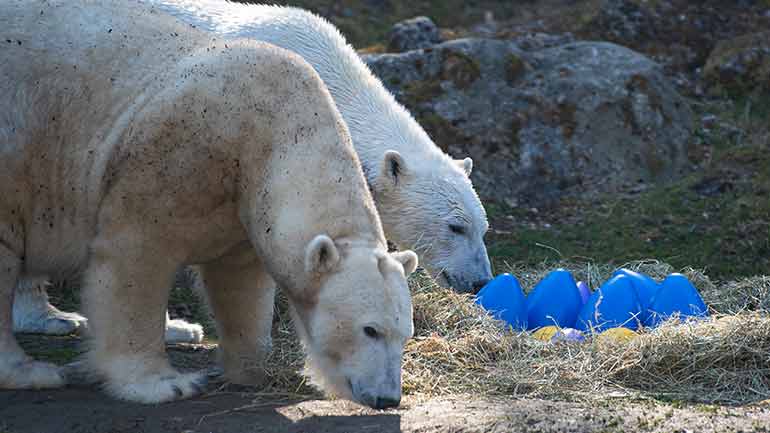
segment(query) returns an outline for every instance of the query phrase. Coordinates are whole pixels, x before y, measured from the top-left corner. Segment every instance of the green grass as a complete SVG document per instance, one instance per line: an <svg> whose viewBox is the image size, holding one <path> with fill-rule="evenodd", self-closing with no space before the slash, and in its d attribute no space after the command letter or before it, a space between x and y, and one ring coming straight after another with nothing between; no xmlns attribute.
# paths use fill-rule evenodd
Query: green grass
<svg viewBox="0 0 770 433"><path fill-rule="evenodd" d="M716 197L701 197L692 190L692 178L673 186L660 188L638 197L610 200L604 206L594 210L587 209L584 225L557 226L552 229L526 229L516 234L516 244L504 241L492 243L489 253L495 258L512 258L529 262L538 262L548 259L586 257L598 262L622 262L657 257L677 267L691 266L708 269L710 274L718 277L761 274L770 264L770 243L767 236L767 223L770 219L770 201L765 193L729 192Z"/></svg>
<svg viewBox="0 0 770 433"><path fill-rule="evenodd" d="M192 323L197 323L203 326L205 335L207 339L216 339L216 329L214 324L203 299L196 295L191 288L176 287L171 290L169 296L169 310L177 309L172 316L177 316L182 317Z"/></svg>
<svg viewBox="0 0 770 433"><path fill-rule="evenodd" d="M743 98L719 114L721 119L738 125L746 133L729 135L718 133L711 136L712 161L686 178L670 185L657 187L633 197L605 196L596 204L585 204L575 200L564 200L547 218L556 222L552 228L520 228L505 236L491 236L489 244L490 256L498 266L506 262L521 262L535 264L546 260L583 258L601 263L621 263L649 258L658 258L678 268L693 267L705 269L713 278L728 278L764 274L770 266L770 145L769 132L770 104L767 100ZM501 215L513 215L514 220L522 216L522 210L513 211L500 203L489 206L489 213L493 221ZM578 222L558 223L558 212L568 208L578 215ZM723 186L723 190L701 195L704 185Z"/></svg>
<svg viewBox="0 0 770 433"><path fill-rule="evenodd" d="M59 365L63 365L75 361L81 355L82 351L74 348L66 347L42 347L38 348L34 348L28 351L28 355L29 355L38 360L54 363Z"/></svg>

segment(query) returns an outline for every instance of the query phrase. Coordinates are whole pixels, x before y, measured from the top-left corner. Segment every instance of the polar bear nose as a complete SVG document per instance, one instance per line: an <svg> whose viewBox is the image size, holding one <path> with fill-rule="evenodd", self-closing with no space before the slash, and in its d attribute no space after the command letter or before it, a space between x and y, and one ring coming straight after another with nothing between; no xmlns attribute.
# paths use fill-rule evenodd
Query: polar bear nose
<svg viewBox="0 0 770 433"><path fill-rule="evenodd" d="M472 292L473 294L477 294L491 279L483 279L475 281L472 285Z"/></svg>
<svg viewBox="0 0 770 433"><path fill-rule="evenodd" d="M396 398L384 397L377 397L375 403L374 408L379 409L385 409L394 407L398 407L400 404L400 397Z"/></svg>

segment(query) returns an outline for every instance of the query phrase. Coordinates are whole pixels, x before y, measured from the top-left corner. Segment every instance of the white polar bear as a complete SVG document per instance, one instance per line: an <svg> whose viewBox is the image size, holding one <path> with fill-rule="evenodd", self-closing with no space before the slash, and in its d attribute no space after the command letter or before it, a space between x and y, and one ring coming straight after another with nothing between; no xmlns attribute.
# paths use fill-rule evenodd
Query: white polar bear
<svg viewBox="0 0 770 433"><path fill-rule="evenodd" d="M172 279L180 265L199 264L217 322L225 376L238 383L259 381L272 321L274 283L287 293L294 321L318 380L328 392L380 409L399 403L401 360L404 344L412 333L412 310L405 274L415 269L418 257L412 252L387 254L385 236L343 120L316 71L296 54L264 43L214 38L132 2L112 0L0 0L0 108L0 272L0 389L59 387L65 382L59 367L30 359L17 344L10 325L15 284L42 274L56 277L83 274L82 298L89 319L90 349L85 361L114 397L150 404L188 397L201 390L204 374L176 372L166 360L163 341L164 312Z"/></svg>
<svg viewBox="0 0 770 433"><path fill-rule="evenodd" d="M244 38L264 41L296 52L315 68L329 89L349 129L388 238L399 246L417 251L422 264L440 284L462 292L475 292L493 276L483 239L488 226L485 213L468 177L472 168L471 158L455 161L441 151L402 105L398 103L371 72L336 28L321 17L297 8L232 3L221 0L148 0L157 10L173 15L188 24L227 39ZM51 308L38 290L27 296L30 301L14 307L14 315L47 318L48 322L36 328L60 329L68 321L73 329L79 324L66 317L50 314ZM177 320L168 324L166 337L168 341L199 341L203 331L196 325ZM16 327L17 332L30 332L30 328Z"/></svg>
<svg viewBox="0 0 770 433"><path fill-rule="evenodd" d="M399 246L414 250L419 254L421 264L442 284L463 292L470 292L483 286L492 276L488 257L483 238L488 228L485 211L468 177L473 165L471 159L453 160L436 146L424 130L373 74L336 28L326 20L308 11L290 7L234 3L223 0L145 0L150 4L194 27L228 39L245 38L263 41L296 52L315 68L328 88L351 133L352 139L374 197L387 237Z"/></svg>

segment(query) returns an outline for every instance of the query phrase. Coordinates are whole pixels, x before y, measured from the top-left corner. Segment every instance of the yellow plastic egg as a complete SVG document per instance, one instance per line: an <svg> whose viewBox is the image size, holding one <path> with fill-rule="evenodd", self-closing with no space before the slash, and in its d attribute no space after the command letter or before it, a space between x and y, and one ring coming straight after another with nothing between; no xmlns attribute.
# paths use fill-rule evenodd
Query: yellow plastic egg
<svg viewBox="0 0 770 433"><path fill-rule="evenodd" d="M600 333L597 338L601 341L602 340L610 340L615 342L626 343L630 342L633 339L639 335L632 330L624 327L617 327L608 329Z"/></svg>
<svg viewBox="0 0 770 433"><path fill-rule="evenodd" d="M559 332L559 328L555 326L546 326L541 328L540 328L533 333L532 336L537 339L546 342L550 342L556 333Z"/></svg>

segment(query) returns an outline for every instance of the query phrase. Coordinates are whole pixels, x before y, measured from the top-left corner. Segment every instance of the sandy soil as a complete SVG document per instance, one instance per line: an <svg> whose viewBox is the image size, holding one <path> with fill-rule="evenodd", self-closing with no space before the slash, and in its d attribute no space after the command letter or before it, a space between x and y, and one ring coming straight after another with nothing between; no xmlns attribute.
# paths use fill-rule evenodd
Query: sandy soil
<svg viewBox="0 0 770 433"><path fill-rule="evenodd" d="M72 387L61 390L35 391L0 391L0 433L91 433L144 432L148 433L213 432L218 433L273 432L591 432L647 431L652 432L695 432L715 431L735 432L770 432L770 404L760 404L749 407L727 407L672 404L609 397L597 402L559 401L519 398L513 399L487 399L477 396L454 396L430 399L417 396L406 397L399 410L375 411L348 402L324 400L291 400L278 396L265 396L251 392L224 390L214 382L206 395L190 400L154 406L145 406L112 400L95 387ZM44 353L54 358L63 353L71 356L76 351L73 339L56 339L26 336L21 343L32 353L40 352L42 346L55 349ZM210 349L175 347L169 350L174 363L182 368L210 365L213 357Z"/></svg>

